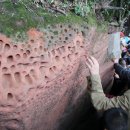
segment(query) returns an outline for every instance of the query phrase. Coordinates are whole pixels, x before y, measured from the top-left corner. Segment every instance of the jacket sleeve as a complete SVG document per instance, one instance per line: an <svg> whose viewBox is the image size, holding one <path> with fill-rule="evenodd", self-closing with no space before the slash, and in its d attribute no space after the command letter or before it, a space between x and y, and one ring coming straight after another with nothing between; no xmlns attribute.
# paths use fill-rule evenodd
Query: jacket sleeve
<svg viewBox="0 0 130 130"><path fill-rule="evenodd" d="M125 94L121 96L110 98L110 99L106 97L104 93L102 88L100 76L98 75L92 75L91 78L92 84L91 93L90 91L92 102L94 106L97 110L106 110L110 108L116 107L120 107L124 109L124 110L128 110L129 106L129 100L127 94L125 96Z"/></svg>
<svg viewBox="0 0 130 130"><path fill-rule="evenodd" d="M120 64L116 63L115 62L114 67L115 71L119 76L121 79L124 79L128 81L129 79L130 81L130 70L123 68Z"/></svg>

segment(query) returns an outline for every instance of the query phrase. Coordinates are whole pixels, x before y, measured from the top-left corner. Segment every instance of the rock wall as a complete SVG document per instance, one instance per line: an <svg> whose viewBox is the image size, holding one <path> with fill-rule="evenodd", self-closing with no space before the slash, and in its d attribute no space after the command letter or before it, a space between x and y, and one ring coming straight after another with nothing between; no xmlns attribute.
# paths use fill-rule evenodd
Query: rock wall
<svg viewBox="0 0 130 130"><path fill-rule="evenodd" d="M109 88L110 84L112 80L113 69L112 64L108 59L107 55L107 51L108 43L107 45L108 37L106 34L96 32L95 28L90 29L83 27L84 30L80 30L79 28L68 25L57 25L49 29L49 31L45 30L44 32L34 29L31 29L27 32L28 36L28 40L26 43L22 43L16 44L9 38L1 34L0 37L0 130L66 130L70 128L74 128L74 124L78 122L82 115L84 110L86 117L90 118L90 107L91 105L90 98L87 93L88 82L86 78L89 74L88 70L85 65L85 60L84 56L89 54L95 56L98 60L100 64L100 71L102 79L103 86L105 89Z"/></svg>

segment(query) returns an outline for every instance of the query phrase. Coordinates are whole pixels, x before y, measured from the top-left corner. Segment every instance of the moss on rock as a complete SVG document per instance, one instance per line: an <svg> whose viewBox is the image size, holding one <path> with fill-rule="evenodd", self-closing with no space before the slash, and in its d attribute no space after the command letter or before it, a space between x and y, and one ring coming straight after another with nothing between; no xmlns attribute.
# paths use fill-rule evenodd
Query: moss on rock
<svg viewBox="0 0 130 130"><path fill-rule="evenodd" d="M50 12L45 11L42 7L36 7L36 5L31 1L33 0L20 0L15 3L14 3L10 0L6 0L8 1L2 2L0 4L0 32L6 34L7 36L14 37L14 39L26 39L26 37L25 32L31 28L37 28L37 29L41 28L45 28L49 25L59 24L60 23L65 24L63 23L76 24L88 24L91 26L97 26L96 20L94 16L91 15L86 18L81 17L71 12L66 15L62 14L57 14Z"/></svg>

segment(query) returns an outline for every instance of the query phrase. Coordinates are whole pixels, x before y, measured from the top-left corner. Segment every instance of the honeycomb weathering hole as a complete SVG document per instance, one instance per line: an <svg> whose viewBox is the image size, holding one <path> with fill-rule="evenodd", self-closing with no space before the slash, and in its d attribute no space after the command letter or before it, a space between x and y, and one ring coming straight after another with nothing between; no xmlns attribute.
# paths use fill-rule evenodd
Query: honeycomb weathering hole
<svg viewBox="0 0 130 130"><path fill-rule="evenodd" d="M15 65L13 65L9 68L13 71L15 70Z"/></svg>
<svg viewBox="0 0 130 130"><path fill-rule="evenodd" d="M49 48L44 48L44 52L46 52L48 49Z"/></svg>
<svg viewBox="0 0 130 130"><path fill-rule="evenodd" d="M52 52L52 55L55 55L55 50L50 51Z"/></svg>
<svg viewBox="0 0 130 130"><path fill-rule="evenodd" d="M68 37L65 37L65 40L68 40Z"/></svg>
<svg viewBox="0 0 130 130"><path fill-rule="evenodd" d="M0 43L3 43L3 40L0 40Z"/></svg>
<svg viewBox="0 0 130 130"><path fill-rule="evenodd" d="M76 51L75 56L78 56L78 52L77 53Z"/></svg>
<svg viewBox="0 0 130 130"><path fill-rule="evenodd" d="M32 68L30 71L30 74L33 76L35 76L35 72Z"/></svg>
<svg viewBox="0 0 130 130"><path fill-rule="evenodd" d="M69 46L68 45L68 50L71 51L71 47Z"/></svg>
<svg viewBox="0 0 130 130"><path fill-rule="evenodd" d="M1 39L0 44L0 50L2 50L3 46L3 41Z"/></svg>
<svg viewBox="0 0 130 130"><path fill-rule="evenodd" d="M69 34L70 38L72 35L73 34Z"/></svg>
<svg viewBox="0 0 130 130"><path fill-rule="evenodd" d="M27 55L31 54L30 53L30 50L26 50Z"/></svg>
<svg viewBox="0 0 130 130"><path fill-rule="evenodd" d="M7 96L8 99L12 99L13 98L13 94L12 93L8 93Z"/></svg>
<svg viewBox="0 0 130 130"><path fill-rule="evenodd" d="M3 51L8 51L10 49L10 45L9 44L5 44L5 49L4 47L5 50Z"/></svg>
<svg viewBox="0 0 130 130"><path fill-rule="evenodd" d="M50 73L54 73L53 72L52 68L49 69Z"/></svg>
<svg viewBox="0 0 130 130"><path fill-rule="evenodd" d="M37 48L34 48L34 51L37 52L38 51Z"/></svg>
<svg viewBox="0 0 130 130"><path fill-rule="evenodd" d="M52 39L55 37L51 36L51 40Z"/></svg>
<svg viewBox="0 0 130 130"><path fill-rule="evenodd" d="M22 49L19 51L24 52L24 50Z"/></svg>
<svg viewBox="0 0 130 130"><path fill-rule="evenodd" d="M45 79L48 80L49 79L48 76L45 76Z"/></svg>
<svg viewBox="0 0 130 130"><path fill-rule="evenodd" d="M65 32L67 32L67 29L64 29Z"/></svg>
<svg viewBox="0 0 130 130"><path fill-rule="evenodd" d="M48 53L48 57L51 57L51 55L49 51Z"/></svg>
<svg viewBox="0 0 130 130"><path fill-rule="evenodd" d="M63 46L59 48L63 51L61 52L65 52L65 47Z"/></svg>
<svg viewBox="0 0 130 130"><path fill-rule="evenodd" d="M32 39L29 41L32 43L36 42Z"/></svg>
<svg viewBox="0 0 130 130"><path fill-rule="evenodd" d="M41 46L38 48L41 50L43 50L43 47Z"/></svg>
<svg viewBox="0 0 130 130"><path fill-rule="evenodd" d="M76 44L79 45L80 45L80 41L76 41Z"/></svg>
<svg viewBox="0 0 130 130"><path fill-rule="evenodd" d="M15 45L12 47L16 50L17 49L17 45Z"/></svg>
<svg viewBox="0 0 130 130"><path fill-rule="evenodd" d="M58 48L55 50L59 53L57 54L62 54L59 48Z"/></svg>
<svg viewBox="0 0 130 130"><path fill-rule="evenodd" d="M19 72L15 72L17 73L14 73L14 75L16 82L20 83L21 81L21 76Z"/></svg>
<svg viewBox="0 0 130 130"><path fill-rule="evenodd" d="M41 60L44 60L44 55L41 55Z"/></svg>
<svg viewBox="0 0 130 130"><path fill-rule="evenodd" d="M20 58L20 54L16 54L15 56L18 60Z"/></svg>
<svg viewBox="0 0 130 130"><path fill-rule="evenodd" d="M68 25L68 28L71 28L71 25Z"/></svg>
<svg viewBox="0 0 130 130"><path fill-rule="evenodd" d="M32 84L33 81L32 80L29 74L25 76L26 81L30 84Z"/></svg>
<svg viewBox="0 0 130 130"><path fill-rule="evenodd" d="M2 70L2 72L7 72L8 68L7 67L3 67Z"/></svg>
<svg viewBox="0 0 130 130"><path fill-rule="evenodd" d="M55 56L55 60L58 61L60 60L60 57L59 56Z"/></svg>
<svg viewBox="0 0 130 130"><path fill-rule="evenodd" d="M23 58L27 58L27 54L25 53L23 53Z"/></svg>
<svg viewBox="0 0 130 130"><path fill-rule="evenodd" d="M13 56L11 55L7 57L7 62L9 63L13 62Z"/></svg>
<svg viewBox="0 0 130 130"><path fill-rule="evenodd" d="M52 67L55 72L56 70L56 66L54 66Z"/></svg>
<svg viewBox="0 0 130 130"><path fill-rule="evenodd" d="M72 54L70 54L67 56L70 62L72 59Z"/></svg>

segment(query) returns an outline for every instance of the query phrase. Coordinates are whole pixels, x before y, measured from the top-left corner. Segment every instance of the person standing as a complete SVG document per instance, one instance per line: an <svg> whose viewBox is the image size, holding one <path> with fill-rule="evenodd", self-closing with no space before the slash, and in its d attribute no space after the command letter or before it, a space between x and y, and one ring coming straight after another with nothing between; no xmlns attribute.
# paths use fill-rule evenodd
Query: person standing
<svg viewBox="0 0 130 130"><path fill-rule="evenodd" d="M104 93L101 82L101 79L99 73L99 64L97 60L93 57L87 57L86 61L86 65L89 69L90 73L90 77L92 84L90 92L92 102L94 106L97 110L102 110L104 111L111 108L119 108L119 107L126 111L127 112L129 116L129 120L128 122L129 130L130 128L130 88L129 88L130 86L128 86L128 88L124 93L123 95L111 98L107 98ZM121 74L125 74L124 73L124 72L122 73L122 70L118 70L117 75L118 73L121 77ZM117 67L121 67L119 66L115 66L119 69L121 69ZM125 77L123 78L127 78L129 77ZM118 65L117 63L116 65Z"/></svg>

